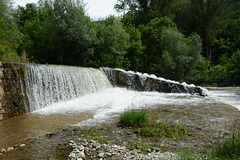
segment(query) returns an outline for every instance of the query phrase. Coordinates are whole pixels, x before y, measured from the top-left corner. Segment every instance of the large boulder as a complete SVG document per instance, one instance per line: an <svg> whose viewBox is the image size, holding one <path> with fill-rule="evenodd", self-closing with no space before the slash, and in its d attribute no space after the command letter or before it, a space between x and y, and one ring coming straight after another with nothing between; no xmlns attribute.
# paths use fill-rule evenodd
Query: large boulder
<svg viewBox="0 0 240 160"><path fill-rule="evenodd" d="M156 77L155 75L150 75L145 73L143 74L138 72L126 71L121 69L101 68L101 69L106 75L113 86L125 87L132 90L143 91L154 91L168 93L182 93L197 94L202 96L206 96L208 95L208 91L204 88L193 85L193 84L189 85L185 83L181 83L174 81L165 79L160 77Z"/></svg>

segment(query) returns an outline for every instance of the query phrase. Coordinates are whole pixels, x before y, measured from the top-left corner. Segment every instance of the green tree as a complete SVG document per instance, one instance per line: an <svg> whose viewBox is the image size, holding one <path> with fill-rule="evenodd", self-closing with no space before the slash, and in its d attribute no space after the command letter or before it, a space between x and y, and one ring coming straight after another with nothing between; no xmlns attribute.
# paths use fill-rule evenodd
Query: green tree
<svg viewBox="0 0 240 160"><path fill-rule="evenodd" d="M143 46L142 39L142 35L140 31L131 24L129 24L129 25L125 27L126 32L129 34L130 38L128 43L127 52L125 56L124 63L124 68L126 69L130 69L134 71L138 71L143 69L143 53L145 49L145 46Z"/></svg>
<svg viewBox="0 0 240 160"><path fill-rule="evenodd" d="M53 1L40 1L38 5L32 5L28 4L23 8L19 8L19 14L18 18L22 33L25 35L24 41L21 46L21 50L26 50L29 55L35 62L40 63L49 63L60 64L75 65L88 66L90 59L88 59L92 56L93 50L92 45L95 39L96 35L93 23L91 22L84 9L84 4L82 1L74 0L69 1L65 0L55 0Z"/></svg>
<svg viewBox="0 0 240 160"><path fill-rule="evenodd" d="M122 24L119 19L119 18L112 16L110 16L97 22L97 39L95 52L94 56L95 60L94 62L97 67L103 66L114 67L120 67L120 69L123 65L124 59L124 57L127 52L128 43L129 39L129 35L126 32Z"/></svg>
<svg viewBox="0 0 240 160"><path fill-rule="evenodd" d="M167 16L162 18L156 18L151 21L147 26L143 26L142 33L144 37L143 43L146 47L144 56L146 72L154 73L160 76L167 78L178 80L182 80L186 79L190 72L194 70L196 66L201 60L201 55L200 57L201 49L201 39L198 34L193 34L187 38L181 33L178 30L175 23L173 23Z"/></svg>
<svg viewBox="0 0 240 160"><path fill-rule="evenodd" d="M3 61L20 61L20 59L18 55L16 54L15 50L17 49L18 45L18 44L21 40L21 36L22 36L18 30L17 25L13 16L12 15L13 10L12 7L12 1L10 0L0 0L0 60Z"/></svg>
<svg viewBox="0 0 240 160"><path fill-rule="evenodd" d="M120 12L125 11L129 12L126 14L130 14L135 17L134 18L133 23L138 26L140 24L145 24L145 25L151 21L149 20L151 20L158 17L159 18L164 16L168 16L171 17L171 11L173 7L173 4L175 0L118 0L116 6L115 4L115 9Z"/></svg>
<svg viewBox="0 0 240 160"><path fill-rule="evenodd" d="M219 16L216 14L219 13L219 9L223 3L225 1L223 0L191 0L191 9L192 11L197 17L199 21L199 24L196 31L200 35L203 40L203 53L209 61L209 68L211 67L212 53L212 46L215 39L217 35L217 32L219 28L219 21L220 23Z"/></svg>
<svg viewBox="0 0 240 160"><path fill-rule="evenodd" d="M144 63L144 72L151 72L151 73L155 72L154 69L154 65L159 63L159 60L162 55L162 47L161 40L162 32L164 28L170 28L174 30L177 30L176 24L173 23L170 18L165 17L161 17L163 18L156 18L152 20L145 26L143 25L139 26L139 30L141 31L142 35L142 41L144 46L146 46L146 48L144 52L144 59L143 57Z"/></svg>

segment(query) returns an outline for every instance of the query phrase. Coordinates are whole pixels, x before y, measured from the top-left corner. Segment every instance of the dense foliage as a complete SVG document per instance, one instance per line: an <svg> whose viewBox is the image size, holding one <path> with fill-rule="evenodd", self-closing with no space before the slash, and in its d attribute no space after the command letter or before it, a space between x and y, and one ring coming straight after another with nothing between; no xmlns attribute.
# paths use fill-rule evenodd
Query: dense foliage
<svg viewBox="0 0 240 160"><path fill-rule="evenodd" d="M108 66L155 74L162 77L176 80L205 85L216 85L221 86L240 85L240 0L143 0L118 0L115 9L124 12L122 17L109 16L94 22L86 13L84 1L80 0L43 0L36 3L27 4L23 7L19 6L16 8L12 8L12 0L0 0L0 61L7 61L24 62L28 61L38 63L64 64L69 65L97 67Z"/></svg>

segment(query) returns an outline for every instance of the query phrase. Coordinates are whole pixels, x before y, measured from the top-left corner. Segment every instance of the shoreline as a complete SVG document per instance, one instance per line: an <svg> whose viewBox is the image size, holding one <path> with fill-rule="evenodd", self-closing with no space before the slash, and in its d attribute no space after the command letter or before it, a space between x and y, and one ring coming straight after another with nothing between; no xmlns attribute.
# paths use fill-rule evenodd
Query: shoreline
<svg viewBox="0 0 240 160"><path fill-rule="evenodd" d="M124 146L131 150L142 148L142 152L146 154L148 149L154 148L158 148L163 152L171 152L175 153L179 150L184 150L191 151L197 154L210 150L214 146L221 143L225 140L231 138L231 132L234 126L237 126L239 122L240 111L233 107L222 103L217 103L207 106L174 106L157 106L145 110L149 116L151 120L159 121L171 124L179 124L184 125L188 128L189 132L187 136L178 138L152 137L139 137L137 128L127 127L119 125L117 116L111 123L88 127L78 127L68 126L60 129L56 132L46 134L46 136L29 139L13 148L13 149L6 153L2 153L2 159L42 159L46 158L61 159L66 159L72 150L68 145L70 141L75 141L78 143L84 139L91 140L97 140L100 142L110 145L115 145Z"/></svg>

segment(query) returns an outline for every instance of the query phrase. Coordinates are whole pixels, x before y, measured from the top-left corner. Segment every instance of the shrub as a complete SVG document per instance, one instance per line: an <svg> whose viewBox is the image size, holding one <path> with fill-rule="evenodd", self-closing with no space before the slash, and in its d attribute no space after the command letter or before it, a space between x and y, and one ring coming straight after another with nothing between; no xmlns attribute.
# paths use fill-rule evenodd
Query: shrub
<svg viewBox="0 0 240 160"><path fill-rule="evenodd" d="M236 132L236 130L233 134L232 139L230 140L225 141L224 143L218 146L214 149L213 148L212 155L212 156L220 159L229 159L240 160L240 132Z"/></svg>

